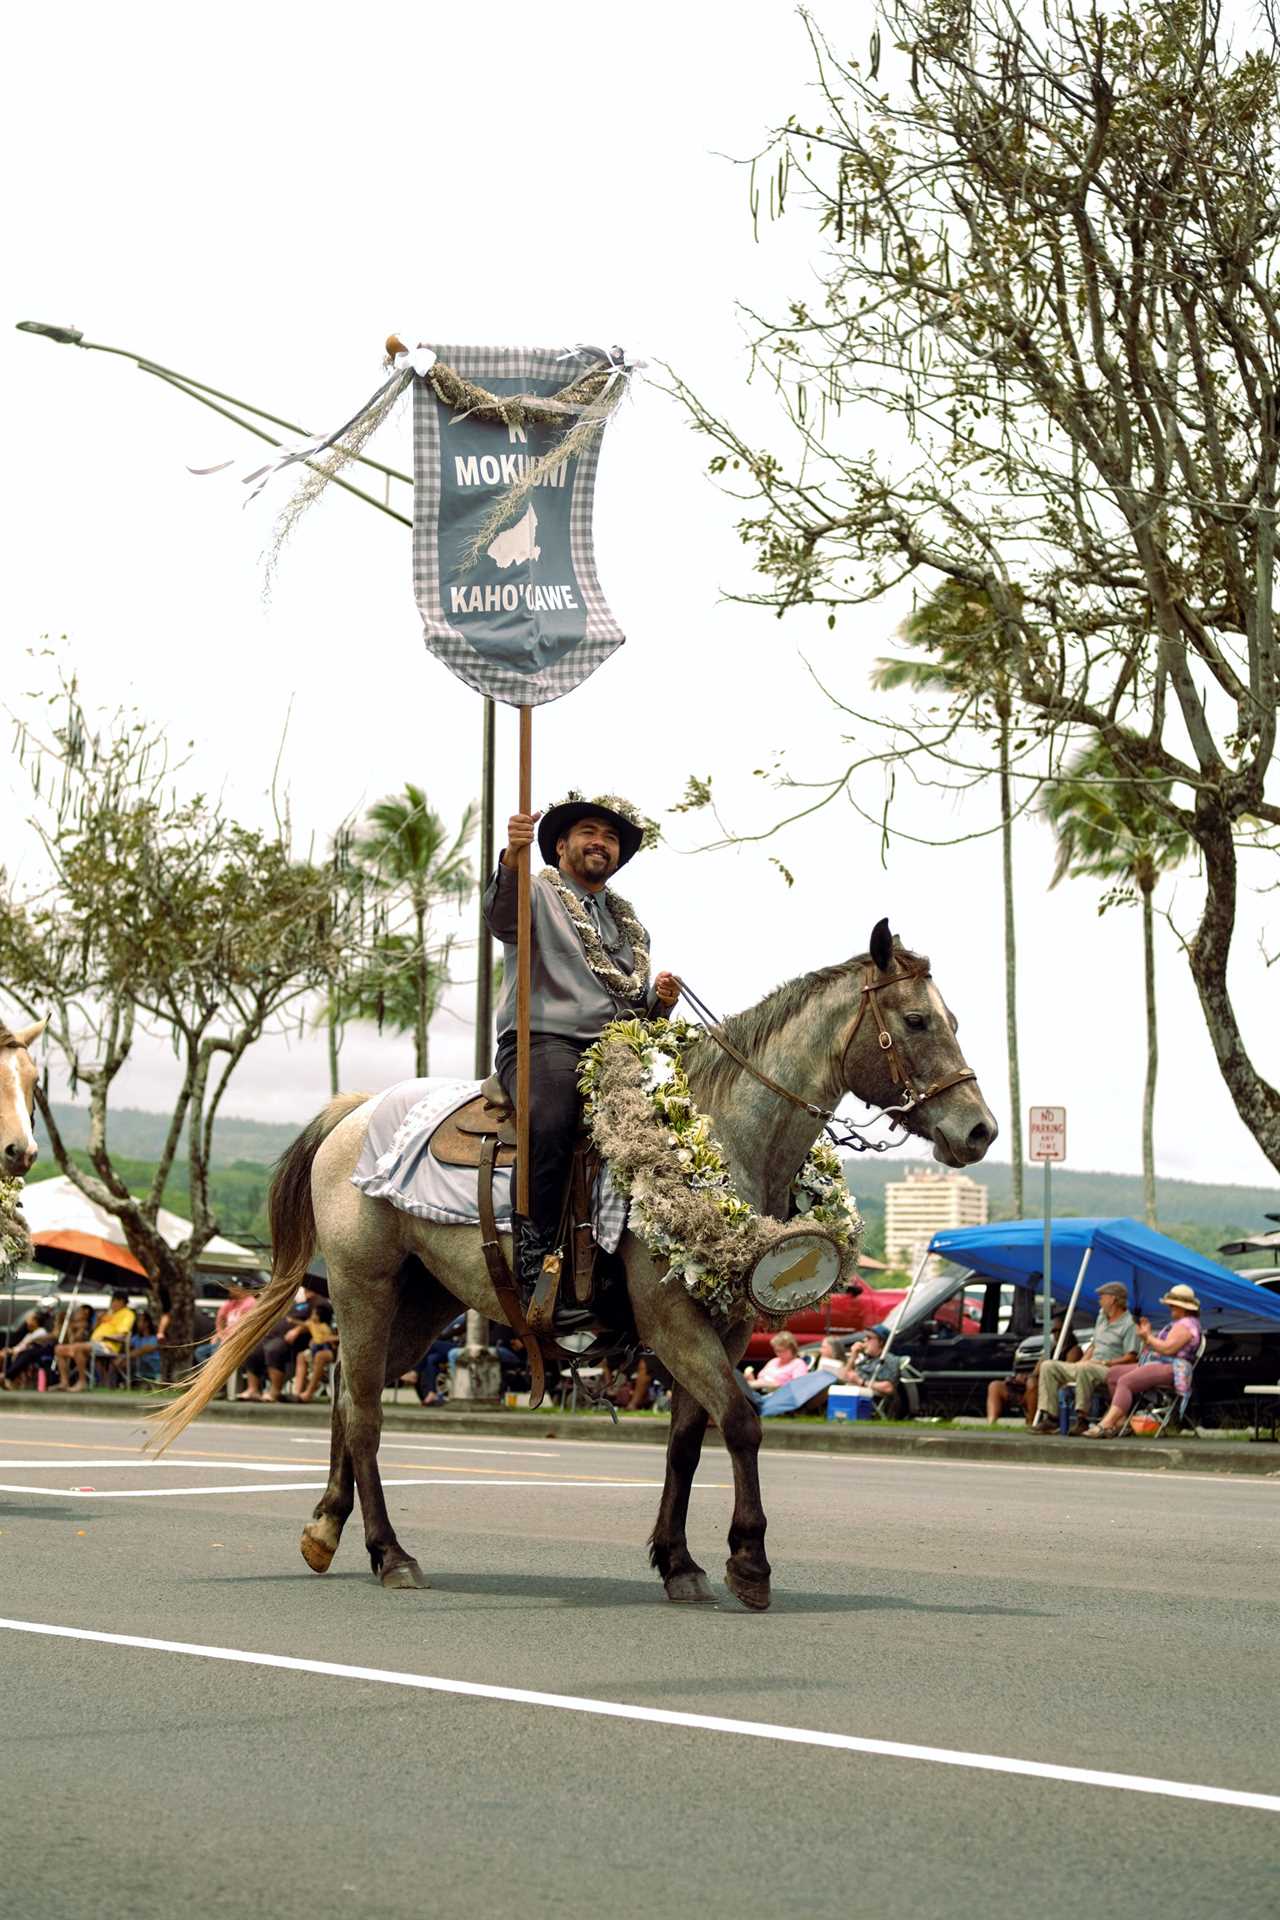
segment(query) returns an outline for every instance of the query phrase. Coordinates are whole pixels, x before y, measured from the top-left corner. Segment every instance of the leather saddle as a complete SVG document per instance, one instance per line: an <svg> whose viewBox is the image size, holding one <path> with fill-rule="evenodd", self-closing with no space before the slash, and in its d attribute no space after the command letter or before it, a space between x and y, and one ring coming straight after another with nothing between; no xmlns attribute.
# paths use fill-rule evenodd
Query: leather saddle
<svg viewBox="0 0 1280 1920"><path fill-rule="evenodd" d="M506 1169L514 1164L516 1144L515 1113L497 1075L493 1074L483 1082L480 1094L440 1122L429 1137L429 1151L436 1160L445 1165L458 1168L479 1168L485 1141L492 1136L498 1143L493 1164Z"/></svg>
<svg viewBox="0 0 1280 1920"><path fill-rule="evenodd" d="M545 1392L546 1360L561 1363L556 1347L561 1305L562 1262L559 1254L549 1255L527 1309L522 1305L497 1230L492 1188L494 1170L513 1167L516 1155L516 1114L496 1073L482 1083L480 1094L437 1124L430 1137L427 1149L440 1164L477 1171L477 1196L484 1256L490 1279L508 1324L524 1340L531 1373L530 1408L538 1406ZM599 1160L585 1133L579 1138L574 1152L567 1210L570 1288L576 1324L596 1321L592 1310L597 1252L591 1222L591 1198Z"/></svg>

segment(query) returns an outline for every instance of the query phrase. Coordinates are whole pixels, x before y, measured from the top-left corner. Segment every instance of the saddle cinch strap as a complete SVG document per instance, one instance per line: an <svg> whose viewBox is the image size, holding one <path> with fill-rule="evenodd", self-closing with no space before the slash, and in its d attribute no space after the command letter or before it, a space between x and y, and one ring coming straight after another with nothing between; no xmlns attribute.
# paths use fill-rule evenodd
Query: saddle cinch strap
<svg viewBox="0 0 1280 1920"><path fill-rule="evenodd" d="M516 1151L512 1109L496 1074L483 1083L480 1095L452 1115L431 1135L431 1153L453 1165L478 1167L477 1196L484 1259L489 1277L505 1321L523 1341L530 1370L530 1407L535 1410L545 1397L546 1381L542 1344L528 1324L498 1232L493 1197L493 1176L496 1165L511 1166Z"/></svg>

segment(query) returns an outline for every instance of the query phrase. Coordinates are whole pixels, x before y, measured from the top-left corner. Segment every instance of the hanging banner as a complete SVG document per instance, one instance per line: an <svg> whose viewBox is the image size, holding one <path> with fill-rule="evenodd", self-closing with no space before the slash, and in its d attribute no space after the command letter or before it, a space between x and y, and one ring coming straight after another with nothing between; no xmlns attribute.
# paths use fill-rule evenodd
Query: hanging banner
<svg viewBox="0 0 1280 1920"><path fill-rule="evenodd" d="M628 371L616 349L512 349L432 344L440 373L458 377L452 385L431 374L414 377L414 585L428 648L466 684L487 697L515 706L535 706L571 693L623 642L624 636L606 603L596 573L592 534L593 492L605 417L612 411ZM496 417L493 402L511 403L507 419ZM460 384L485 390L483 405Z"/></svg>

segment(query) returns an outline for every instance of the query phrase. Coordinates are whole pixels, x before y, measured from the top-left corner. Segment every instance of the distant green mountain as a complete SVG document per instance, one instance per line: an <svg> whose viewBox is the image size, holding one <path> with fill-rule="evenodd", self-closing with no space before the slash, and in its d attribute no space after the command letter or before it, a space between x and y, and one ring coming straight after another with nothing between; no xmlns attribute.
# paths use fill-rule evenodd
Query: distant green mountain
<svg viewBox="0 0 1280 1920"><path fill-rule="evenodd" d="M1271 1188L1205 1183L1172 1179L1157 1179L1157 1203L1160 1229L1178 1242L1217 1260L1220 1243L1271 1229L1265 1214L1280 1211L1280 1178ZM1054 1217L1144 1217L1141 1176L1055 1168L1052 1183ZM883 1258L884 1186L936 1163L898 1160L889 1155L858 1155L845 1159L846 1178L867 1221L866 1251L875 1258ZM969 1177L988 1189L990 1218L1010 1217L1012 1202L1012 1169L1008 1164L993 1163L968 1169ZM1024 1202L1027 1217L1040 1217L1043 1167L1029 1165L1024 1172ZM1224 1261L1229 1266L1266 1265L1265 1255Z"/></svg>
<svg viewBox="0 0 1280 1920"><path fill-rule="evenodd" d="M239 1161L267 1167L293 1142L305 1123L266 1123L227 1115L218 1117L215 1134L214 1161L223 1166ZM156 1160L161 1153L168 1128L167 1116L129 1108L111 1109L108 1134L112 1152L130 1160ZM56 1124L68 1147L82 1149L88 1146L88 1114L87 1107L55 1103L53 1109ZM36 1129L44 1157L49 1158L48 1143L38 1117Z"/></svg>
<svg viewBox="0 0 1280 1920"><path fill-rule="evenodd" d="M1221 1242L1267 1230L1266 1212L1280 1212L1280 1180L1268 1187L1161 1179L1156 1183L1160 1225L1173 1239L1213 1258ZM296 1138L304 1123L269 1123L227 1116L217 1122L213 1165L222 1176L217 1202L225 1231L261 1236L265 1230L265 1170ZM1142 1184L1139 1176L1059 1168L1053 1174L1054 1215L1091 1217L1142 1216ZM866 1251L875 1258L884 1257L884 1186L932 1163L886 1155L848 1155L845 1173L867 1221ZM125 1108L111 1113L110 1136L113 1152L129 1163L126 1179L139 1186L162 1149L168 1120L163 1115ZM1011 1206L1012 1170L1007 1164L994 1163L969 1169L971 1178L988 1188L991 1218L1008 1217ZM67 1145L83 1151L89 1138L87 1108L58 1103L53 1112ZM1028 1167L1023 1175L1027 1212L1038 1216L1043 1175L1041 1167ZM177 1211L184 1211L186 1169L179 1160L166 1196ZM41 1171L51 1171L52 1156L38 1124L42 1150ZM1228 1264L1266 1264L1257 1256Z"/></svg>

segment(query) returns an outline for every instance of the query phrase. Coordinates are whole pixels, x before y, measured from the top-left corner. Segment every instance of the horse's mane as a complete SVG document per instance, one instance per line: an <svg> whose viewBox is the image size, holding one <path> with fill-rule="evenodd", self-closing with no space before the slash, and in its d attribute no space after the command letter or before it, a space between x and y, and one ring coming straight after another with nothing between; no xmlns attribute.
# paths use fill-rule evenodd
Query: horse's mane
<svg viewBox="0 0 1280 1920"><path fill-rule="evenodd" d="M793 978L773 990L755 1005L720 1022L720 1030L741 1054L753 1059L775 1035L801 1013L812 997L832 984L861 974L872 961L868 953ZM691 1051L690 1070L697 1075L699 1095L708 1097L724 1091L742 1072L740 1065L708 1036L698 1040ZM929 959L903 947L894 939L894 958L904 966L928 974Z"/></svg>

